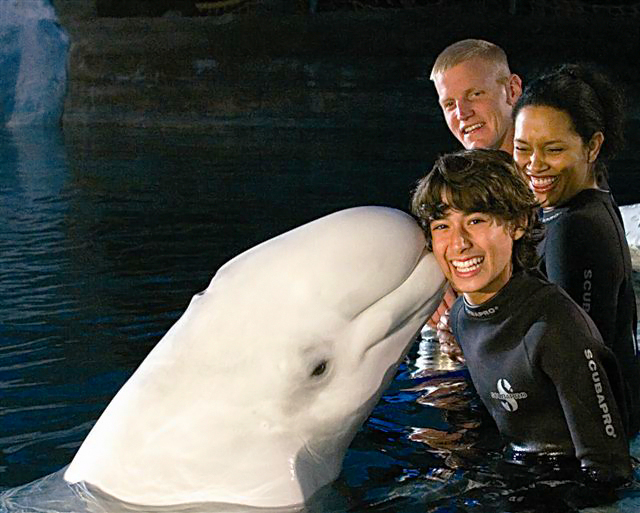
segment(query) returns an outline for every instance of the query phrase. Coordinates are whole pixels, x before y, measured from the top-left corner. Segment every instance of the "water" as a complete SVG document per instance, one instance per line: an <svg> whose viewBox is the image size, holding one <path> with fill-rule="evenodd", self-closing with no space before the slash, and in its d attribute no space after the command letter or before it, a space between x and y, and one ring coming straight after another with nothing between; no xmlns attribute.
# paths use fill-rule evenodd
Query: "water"
<svg viewBox="0 0 640 513"><path fill-rule="evenodd" d="M336 210L358 205L375 204L407 209L409 190L441 150L452 147L441 124L423 128L377 123L346 127L299 123L292 126L233 127L225 126L186 130L132 129L101 127L73 130L17 130L0 132L0 420L0 489L14 487L58 471L68 464L106 404L188 304L192 295L206 286L217 268L232 256L279 233ZM392 385L350 447L340 479L312 500L306 511L438 512L565 511L575 504L576 492L560 482L506 483L496 471L496 434L487 428L477 429L485 421L468 391L464 372L443 360L431 342L416 344ZM597 511L637 511L640 507L640 473L636 468L637 482L621 493L614 507ZM627 191L640 190L626 185L627 203L640 202ZM637 168L637 160L627 157L625 170ZM45 497L49 480L42 483Z"/></svg>

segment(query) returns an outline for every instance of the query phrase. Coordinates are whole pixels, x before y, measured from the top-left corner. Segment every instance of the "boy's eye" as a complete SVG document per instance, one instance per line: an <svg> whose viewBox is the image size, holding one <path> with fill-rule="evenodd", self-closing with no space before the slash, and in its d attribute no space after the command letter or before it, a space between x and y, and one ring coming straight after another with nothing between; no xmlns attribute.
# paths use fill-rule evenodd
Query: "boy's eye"
<svg viewBox="0 0 640 513"><path fill-rule="evenodd" d="M442 223L432 223L430 227L431 231L442 230L447 228L446 224Z"/></svg>

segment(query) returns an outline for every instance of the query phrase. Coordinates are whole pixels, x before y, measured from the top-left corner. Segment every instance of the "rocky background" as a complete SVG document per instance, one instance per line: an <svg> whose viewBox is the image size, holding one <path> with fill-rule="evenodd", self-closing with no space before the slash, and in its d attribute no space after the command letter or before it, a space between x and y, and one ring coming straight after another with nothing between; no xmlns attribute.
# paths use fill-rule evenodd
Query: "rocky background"
<svg viewBox="0 0 640 513"><path fill-rule="evenodd" d="M188 3L136 0L129 0L117 18L118 0L53 0L62 25L70 35L69 78L63 122L87 124L104 122L143 125L170 125L218 123L250 124L310 120L315 122L348 123L360 120L401 120L419 125L437 114L434 92L427 75L437 52L455 40L470 37L485 38L502 46L508 53L513 69L527 79L548 65L564 61L586 60L602 64L626 87L631 100L629 110L632 119L640 118L637 104L640 70L638 66L640 21L635 8L599 10L584 5L576 11L571 2L464 0L438 1L396 0L396 8L388 8L391 0L348 1L254 0L237 9L210 9L207 16L188 16ZM209 2L209 5L232 5L228 2Z"/></svg>

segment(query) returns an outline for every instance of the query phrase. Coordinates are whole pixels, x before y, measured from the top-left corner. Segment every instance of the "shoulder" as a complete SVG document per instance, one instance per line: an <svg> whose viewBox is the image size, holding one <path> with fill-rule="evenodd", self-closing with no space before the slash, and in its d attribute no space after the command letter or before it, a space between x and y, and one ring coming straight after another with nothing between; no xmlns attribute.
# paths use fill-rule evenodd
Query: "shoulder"
<svg viewBox="0 0 640 513"><path fill-rule="evenodd" d="M592 251L603 251L615 245L620 233L621 227L614 210L615 207L602 196L592 195L571 202L558 216L546 224L547 250L557 249L566 252L575 251L582 252L586 250ZM593 193L606 194L599 191Z"/></svg>
<svg viewBox="0 0 640 513"><path fill-rule="evenodd" d="M532 305L536 305L536 311L545 309L550 299L551 299L559 293L563 294L562 289L553 284L544 276L541 273L535 270L524 271L517 274L518 295L522 300L522 307L530 311ZM517 306L518 302L514 301L512 305Z"/></svg>
<svg viewBox="0 0 640 513"><path fill-rule="evenodd" d="M463 296L459 295L450 310L449 319L449 323L452 327L457 321L460 317L461 313L463 313L464 309L464 303Z"/></svg>
<svg viewBox="0 0 640 513"><path fill-rule="evenodd" d="M604 191L594 190L587 190L581 192L569 202L563 210L563 212L552 225L559 229L567 228L595 230L602 226L609 227L613 224L617 224L619 216L615 213L616 208L611 199L610 193Z"/></svg>
<svg viewBox="0 0 640 513"><path fill-rule="evenodd" d="M589 316L569 295L564 289L554 283L544 282L536 294L532 295L528 304L534 316L529 332L533 334L538 338L546 338L551 334L553 339L560 338L566 340L585 337L601 339L600 335L595 325Z"/></svg>

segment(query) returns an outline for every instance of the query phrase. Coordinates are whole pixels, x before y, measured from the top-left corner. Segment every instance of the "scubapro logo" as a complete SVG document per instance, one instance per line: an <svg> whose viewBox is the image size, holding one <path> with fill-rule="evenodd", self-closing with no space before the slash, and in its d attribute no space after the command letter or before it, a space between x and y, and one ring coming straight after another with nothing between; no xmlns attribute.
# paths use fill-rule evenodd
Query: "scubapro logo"
<svg viewBox="0 0 640 513"><path fill-rule="evenodd" d="M493 315L497 313L499 309L499 306L494 306L496 307L491 307L485 310L480 311L468 310L467 312L470 316L478 318L482 318L488 316Z"/></svg>
<svg viewBox="0 0 640 513"><path fill-rule="evenodd" d="M494 399L499 399L502 405L507 411L512 412L516 411L519 407L518 400L526 399L528 397L526 392L514 392L510 383L506 379L502 378L497 381L497 388L498 392L492 392L490 396Z"/></svg>

